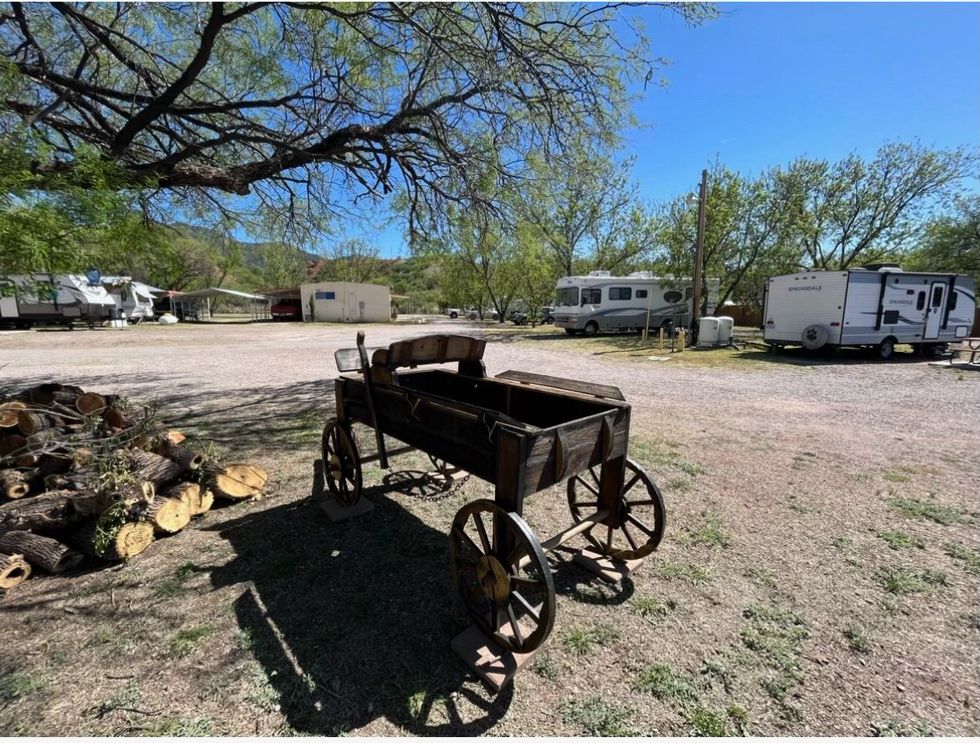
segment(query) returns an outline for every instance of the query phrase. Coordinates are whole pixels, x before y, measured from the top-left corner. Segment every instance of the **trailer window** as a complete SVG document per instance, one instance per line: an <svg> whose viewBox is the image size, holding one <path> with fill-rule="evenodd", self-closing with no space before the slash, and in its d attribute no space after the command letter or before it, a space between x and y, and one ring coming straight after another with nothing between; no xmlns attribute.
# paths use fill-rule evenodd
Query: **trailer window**
<svg viewBox="0 0 980 743"><path fill-rule="evenodd" d="M933 288L932 301L932 307L936 307L940 306L942 300L943 292L943 285L938 285Z"/></svg>
<svg viewBox="0 0 980 743"><path fill-rule="evenodd" d="M628 287L613 287L609 289L609 300L632 300L632 289Z"/></svg>
<svg viewBox="0 0 980 743"><path fill-rule="evenodd" d="M925 291L919 291L917 300L916 305L916 310L923 310L925 305L925 301L926 295Z"/></svg>
<svg viewBox="0 0 980 743"><path fill-rule="evenodd" d="M588 304L597 305L601 303L601 289L595 288L591 289L582 289L582 297L581 304L584 305Z"/></svg>
<svg viewBox="0 0 980 743"><path fill-rule="evenodd" d="M575 287L563 288L557 290L556 306L578 306L579 289Z"/></svg>
<svg viewBox="0 0 980 743"><path fill-rule="evenodd" d="M957 293L955 290L951 292L948 302L948 310L955 310L957 303Z"/></svg>
<svg viewBox="0 0 980 743"><path fill-rule="evenodd" d="M680 291L672 290L665 292L663 300L669 304L675 304L681 301L683 296Z"/></svg>
<svg viewBox="0 0 980 743"><path fill-rule="evenodd" d="M647 290L643 289L640 289L636 291L636 298L638 299L642 299L647 298L648 294Z"/></svg>

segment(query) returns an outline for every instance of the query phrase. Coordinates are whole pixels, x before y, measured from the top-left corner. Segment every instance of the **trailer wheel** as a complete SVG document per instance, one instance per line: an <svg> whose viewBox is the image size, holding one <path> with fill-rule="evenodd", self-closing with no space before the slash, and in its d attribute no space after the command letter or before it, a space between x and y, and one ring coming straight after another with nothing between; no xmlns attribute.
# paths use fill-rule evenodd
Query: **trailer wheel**
<svg viewBox="0 0 980 743"><path fill-rule="evenodd" d="M324 428L321 441L323 474L327 491L340 503L345 506L353 506L360 498L362 487L362 474L360 460L356 442L348 425L333 417L328 420Z"/></svg>
<svg viewBox="0 0 980 743"><path fill-rule="evenodd" d="M458 318L458 314L457 312L454 312L450 313L450 318L452 319L456 319Z"/></svg>
<svg viewBox="0 0 980 743"><path fill-rule="evenodd" d="M584 334L587 336L592 337L596 335L599 329L598 324L594 321L589 321L584 328Z"/></svg>
<svg viewBox="0 0 980 743"><path fill-rule="evenodd" d="M896 339L892 337L889 337L882 340L877 346L877 350L880 360L885 361L891 360L894 355L895 345Z"/></svg>

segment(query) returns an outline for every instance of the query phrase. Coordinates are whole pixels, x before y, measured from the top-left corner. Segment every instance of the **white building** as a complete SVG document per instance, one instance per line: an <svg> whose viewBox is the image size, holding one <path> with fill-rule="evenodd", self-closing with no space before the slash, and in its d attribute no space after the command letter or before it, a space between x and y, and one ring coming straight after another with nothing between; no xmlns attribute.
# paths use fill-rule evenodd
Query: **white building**
<svg viewBox="0 0 980 743"><path fill-rule="evenodd" d="M381 285L343 282L304 283L300 287L303 321L338 322L389 322L391 318L391 306L390 287Z"/></svg>

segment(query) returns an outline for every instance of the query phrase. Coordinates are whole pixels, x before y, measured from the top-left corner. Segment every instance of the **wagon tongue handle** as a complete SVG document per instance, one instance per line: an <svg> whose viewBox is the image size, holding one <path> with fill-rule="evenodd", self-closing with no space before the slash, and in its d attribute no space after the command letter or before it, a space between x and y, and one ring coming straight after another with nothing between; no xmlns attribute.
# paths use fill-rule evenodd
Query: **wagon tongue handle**
<svg viewBox="0 0 980 743"><path fill-rule="evenodd" d="M364 343L365 335L363 331L358 331L356 338L356 343L361 363L361 371L364 376L367 402L371 425L374 430L378 450L380 466L384 469L389 468L383 434L378 425L375 410L373 384L368 356Z"/></svg>

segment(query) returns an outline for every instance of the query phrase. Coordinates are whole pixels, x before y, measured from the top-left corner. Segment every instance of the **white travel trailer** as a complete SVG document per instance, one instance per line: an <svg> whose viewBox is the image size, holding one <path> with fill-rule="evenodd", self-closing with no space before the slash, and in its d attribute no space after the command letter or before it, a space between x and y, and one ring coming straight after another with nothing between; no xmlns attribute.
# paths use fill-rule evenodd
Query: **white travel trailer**
<svg viewBox="0 0 980 743"><path fill-rule="evenodd" d="M590 336L602 330L641 330L649 324L650 328L689 326L691 320L693 285L691 278L655 277L649 272L634 272L625 277L614 277L607 271L593 271L587 276L575 276L559 278L556 289L556 300L553 312L556 327L564 328L567 334L585 333ZM719 279L707 279L707 313L713 314L717 302Z"/></svg>
<svg viewBox="0 0 980 743"><path fill-rule="evenodd" d="M940 350L945 344L969 335L974 320L975 304L974 281L968 276L946 273L904 272L897 265L875 265L841 271L812 271L773 277L767 281L763 316L764 340L771 346L800 345L813 351L824 347L853 346L875 347L882 359L891 358L897 343L913 344L924 350Z"/></svg>
<svg viewBox="0 0 980 743"><path fill-rule="evenodd" d="M100 279L102 284L114 302L120 318L124 318L131 322L138 323L145 319L150 319L154 318L153 301L153 293L162 291L126 276L105 276Z"/></svg>
<svg viewBox="0 0 980 743"><path fill-rule="evenodd" d="M45 273L12 276L0 276L0 325L28 328L35 324L72 326L76 321L93 326L113 318L115 307L113 300L101 285L89 283L86 277L78 275L58 275Z"/></svg>

